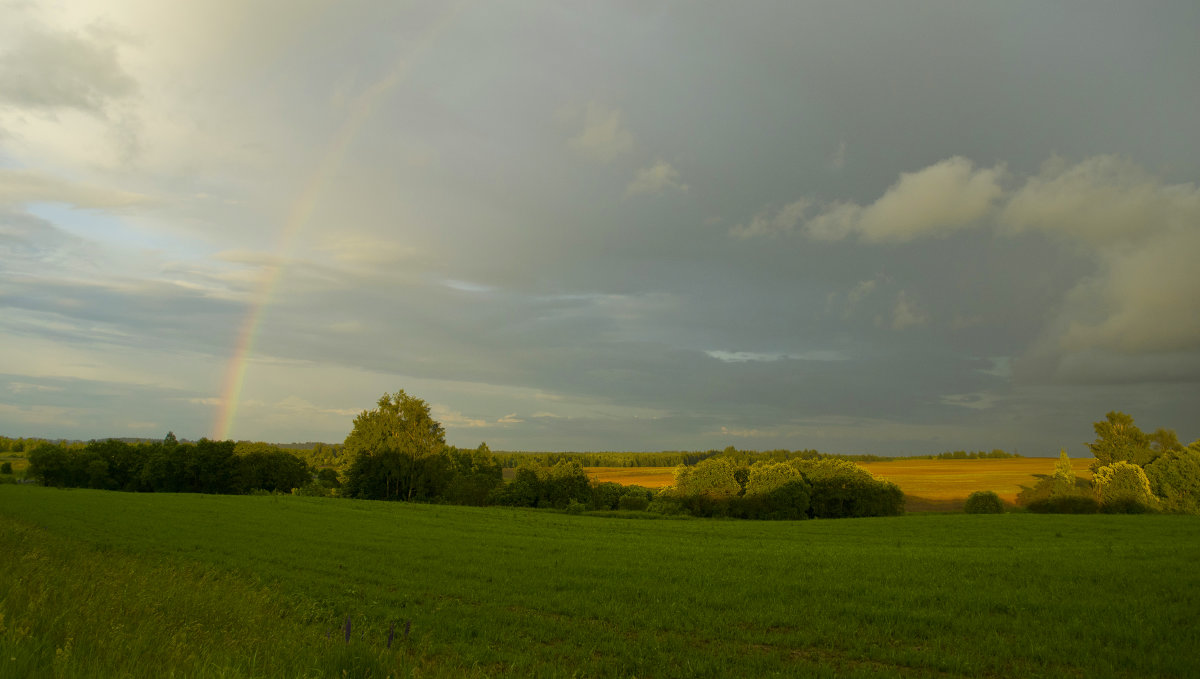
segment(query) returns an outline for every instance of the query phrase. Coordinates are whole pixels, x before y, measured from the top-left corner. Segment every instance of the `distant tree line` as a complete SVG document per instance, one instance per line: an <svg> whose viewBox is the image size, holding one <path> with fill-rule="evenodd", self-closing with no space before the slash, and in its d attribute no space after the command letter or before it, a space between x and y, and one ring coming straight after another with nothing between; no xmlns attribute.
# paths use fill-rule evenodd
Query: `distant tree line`
<svg viewBox="0 0 1200 679"><path fill-rule="evenodd" d="M42 441L27 452L28 466L26 475L47 486L86 488L140 492L182 492L228 494L246 493L254 491L288 492L314 483L313 472L302 459L280 450L260 450L237 454L235 442L202 439L194 443L179 442L171 432L163 440L146 443L130 443L116 439L94 440L84 444L58 444Z"/></svg>
<svg viewBox="0 0 1200 679"><path fill-rule="evenodd" d="M869 454L830 454L811 449L788 450L776 449L763 451L741 450L731 446L723 450L643 452L532 452L498 451L493 454L503 468L515 468L527 463L551 467L561 462L574 461L585 467L662 467L693 466L707 459L719 456L733 459L746 464L757 462L785 462L793 460L816 460L827 459L860 462L883 462L919 459L1001 459L1021 457L1016 454L997 449L990 451L951 451L935 454L904 456L885 456Z"/></svg>

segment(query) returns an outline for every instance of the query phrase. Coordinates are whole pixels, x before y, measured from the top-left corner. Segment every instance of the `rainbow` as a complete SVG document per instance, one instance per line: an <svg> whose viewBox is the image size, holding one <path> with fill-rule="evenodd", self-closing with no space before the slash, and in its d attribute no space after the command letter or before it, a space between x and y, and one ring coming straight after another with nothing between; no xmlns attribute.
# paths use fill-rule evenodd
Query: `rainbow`
<svg viewBox="0 0 1200 679"><path fill-rule="evenodd" d="M386 75L357 97L350 106L348 116L335 133L288 215L277 235L274 251L276 255L265 266L239 330L234 348L225 369L211 432L215 440L227 440L232 430L250 358L265 310L276 289L296 235L308 222L324 189L340 166L350 145L373 113L379 100L400 82L414 58L439 36L458 11L458 5L449 7L393 65Z"/></svg>

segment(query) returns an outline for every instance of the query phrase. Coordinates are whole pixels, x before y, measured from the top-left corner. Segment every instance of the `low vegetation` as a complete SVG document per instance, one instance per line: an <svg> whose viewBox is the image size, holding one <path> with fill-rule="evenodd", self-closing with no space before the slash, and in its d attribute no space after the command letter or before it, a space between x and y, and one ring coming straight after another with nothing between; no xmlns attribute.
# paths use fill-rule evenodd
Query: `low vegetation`
<svg viewBox="0 0 1200 679"><path fill-rule="evenodd" d="M999 496L994 492L990 491L975 491L968 496L965 503L964 508L965 513L972 514L997 514L1004 513L1005 509L1003 502Z"/></svg>
<svg viewBox="0 0 1200 679"><path fill-rule="evenodd" d="M304 497L118 493L8 485L0 494L0 677L481 677L485 676L706 677L745 676L934 677L1193 676L1198 669L1193 651L1200 639L1193 622L1200 582L1195 518L1167 516L1045 516L1012 513L989 522L961 514L808 522L638 521L538 511Z"/></svg>
<svg viewBox="0 0 1200 679"><path fill-rule="evenodd" d="M1160 512L1194 514L1200 513L1200 440L1183 447L1174 431L1161 428L1149 435L1141 431L1128 414L1110 411L1104 420L1094 423L1097 440L1087 445L1095 457L1090 466L1092 474L1090 482L1077 477L1064 450L1052 475L1045 477L1018 497L1018 502L1032 511L1042 513L1141 513Z"/></svg>

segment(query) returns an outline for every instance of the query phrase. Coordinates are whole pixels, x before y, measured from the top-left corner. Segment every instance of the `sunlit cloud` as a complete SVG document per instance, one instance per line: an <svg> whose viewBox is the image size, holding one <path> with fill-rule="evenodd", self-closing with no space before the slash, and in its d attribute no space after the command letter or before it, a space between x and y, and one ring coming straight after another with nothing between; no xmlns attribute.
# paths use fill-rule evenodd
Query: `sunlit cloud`
<svg viewBox="0 0 1200 679"><path fill-rule="evenodd" d="M871 205L863 206L852 203L836 203L808 220L805 225L806 234L817 240L837 240L853 236L865 242L901 242L924 236L942 235L970 226L990 213L1003 191L1000 182L1004 175L1004 168L975 169L970 161L961 157L954 157L914 173L902 173L899 180L881 197Z"/></svg>

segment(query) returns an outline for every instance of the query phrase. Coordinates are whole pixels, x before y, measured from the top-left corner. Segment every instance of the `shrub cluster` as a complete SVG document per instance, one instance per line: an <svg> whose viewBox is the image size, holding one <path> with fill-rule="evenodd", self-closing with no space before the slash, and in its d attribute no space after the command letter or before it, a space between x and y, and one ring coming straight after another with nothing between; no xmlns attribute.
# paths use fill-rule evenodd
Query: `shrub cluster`
<svg viewBox="0 0 1200 679"><path fill-rule="evenodd" d="M562 460L550 467L529 462L517 468L513 480L495 488L489 499L491 503L506 506L565 509L575 513L585 510L615 510L638 511L646 510L655 494L652 490L637 485L625 486L610 482L593 483L577 460Z"/></svg>
<svg viewBox="0 0 1200 679"><path fill-rule="evenodd" d="M1029 502L1025 507L1030 511L1037 513L1076 514L1094 514L1100 512L1100 503L1090 494L1073 493L1040 498Z"/></svg>
<svg viewBox="0 0 1200 679"><path fill-rule="evenodd" d="M975 491L968 496L964 506L964 512L974 514L999 514L1005 511L1003 502L995 492L989 491Z"/></svg>
<svg viewBox="0 0 1200 679"><path fill-rule="evenodd" d="M1018 497L1018 503L1035 512L1058 513L1137 513L1160 512L1200 514L1200 440L1185 446L1180 443L1174 431L1161 428L1152 433L1145 433L1136 426L1129 415L1114 411L1107 414L1105 420L1094 423L1097 439L1088 445L1095 458L1091 465L1093 476L1091 483L1077 479L1064 450L1052 476L1042 478L1034 487L1025 489Z"/></svg>
<svg viewBox="0 0 1200 679"><path fill-rule="evenodd" d="M674 486L663 490L649 505L649 510L669 514L687 513L695 516L777 520L782 519L833 518L900 515L903 511L904 495L896 485L873 478L870 473L851 462L834 459L795 459L784 462L756 462L743 466L728 457L709 458L692 467L676 468Z"/></svg>

